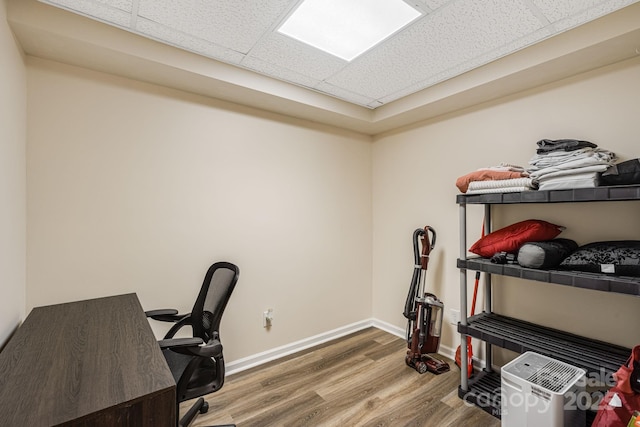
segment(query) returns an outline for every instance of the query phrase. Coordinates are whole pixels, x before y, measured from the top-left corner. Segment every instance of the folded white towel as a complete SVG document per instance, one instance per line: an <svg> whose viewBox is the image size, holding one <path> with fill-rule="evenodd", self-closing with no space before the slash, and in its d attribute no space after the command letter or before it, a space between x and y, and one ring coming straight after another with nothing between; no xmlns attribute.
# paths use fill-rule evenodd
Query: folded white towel
<svg viewBox="0 0 640 427"><path fill-rule="evenodd" d="M535 189L527 186L518 186L516 187L492 188L481 189L473 190L468 190L465 194L476 194L497 193L507 193L516 192L531 191Z"/></svg>
<svg viewBox="0 0 640 427"><path fill-rule="evenodd" d="M541 182L540 185L539 190L556 190L565 189L588 188L592 188L597 187L599 182L598 173L593 173L579 174L571 176L566 176L554 178Z"/></svg>
<svg viewBox="0 0 640 427"><path fill-rule="evenodd" d="M577 176L591 175L598 172L603 172L610 167L607 165L593 165L589 166L571 169L560 169L551 171L552 168L548 168L542 171L550 170L543 174L536 174L536 179L541 183L553 179L566 177L570 179Z"/></svg>
<svg viewBox="0 0 640 427"><path fill-rule="evenodd" d="M469 183L468 191L490 189L497 189L513 187L530 187L534 188L537 187L537 182L531 178L526 177L524 178L517 178L501 180L497 180L475 181Z"/></svg>

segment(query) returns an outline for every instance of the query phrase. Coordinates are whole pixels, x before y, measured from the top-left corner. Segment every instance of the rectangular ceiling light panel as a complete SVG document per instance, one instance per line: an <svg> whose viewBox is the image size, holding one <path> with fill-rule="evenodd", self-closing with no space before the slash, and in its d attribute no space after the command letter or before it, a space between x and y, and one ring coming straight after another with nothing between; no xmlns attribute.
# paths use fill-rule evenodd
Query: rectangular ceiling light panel
<svg viewBox="0 0 640 427"><path fill-rule="evenodd" d="M410 6L402 0L304 0L277 31L281 33L345 60L350 61L376 45L421 16L421 12Z"/></svg>

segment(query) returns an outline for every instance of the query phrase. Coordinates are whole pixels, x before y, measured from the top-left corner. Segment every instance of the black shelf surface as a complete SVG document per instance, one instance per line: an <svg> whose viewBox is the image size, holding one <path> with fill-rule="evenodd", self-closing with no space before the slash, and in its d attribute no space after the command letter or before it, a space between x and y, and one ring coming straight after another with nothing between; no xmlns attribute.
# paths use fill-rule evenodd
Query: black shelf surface
<svg viewBox="0 0 640 427"><path fill-rule="evenodd" d="M456 204L507 204L530 203L566 203L583 202L606 201L619 201L640 200L640 186L634 185L632 186L609 186L561 190L552 190L540 191L536 190L510 193L465 194L458 194L456 197Z"/></svg>
<svg viewBox="0 0 640 427"><path fill-rule="evenodd" d="M469 318L466 327L458 323L458 332L480 339L493 345L520 353L531 351L547 356L584 369L589 373L602 373L611 374L618 370L620 366L625 364L631 353L631 349L584 337L493 313L482 313Z"/></svg>
<svg viewBox="0 0 640 427"><path fill-rule="evenodd" d="M493 372L483 371L475 374L469 379L467 391L463 390L460 385L458 388L458 396L465 401L479 407L491 415L499 419L501 418L501 378L499 372Z"/></svg>
<svg viewBox="0 0 640 427"><path fill-rule="evenodd" d="M499 264L491 263L489 259L483 258L470 258L465 260L459 259L457 261L458 268L474 270L488 273L537 281L557 284L579 288L618 293L636 296L640 296L640 278L636 277L617 276L576 271L556 270L542 270L522 267L516 264Z"/></svg>

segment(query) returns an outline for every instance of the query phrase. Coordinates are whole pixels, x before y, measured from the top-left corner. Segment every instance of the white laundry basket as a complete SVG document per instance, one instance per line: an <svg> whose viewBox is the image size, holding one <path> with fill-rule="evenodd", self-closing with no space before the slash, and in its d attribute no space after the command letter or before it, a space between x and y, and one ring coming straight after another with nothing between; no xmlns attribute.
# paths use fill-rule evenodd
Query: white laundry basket
<svg viewBox="0 0 640 427"><path fill-rule="evenodd" d="M526 352L501 368L501 385L502 389L501 404L501 427L557 427L566 426L570 427L585 426L586 422L585 408L580 403L584 400L585 392L585 379L586 371L576 367L533 352Z"/></svg>

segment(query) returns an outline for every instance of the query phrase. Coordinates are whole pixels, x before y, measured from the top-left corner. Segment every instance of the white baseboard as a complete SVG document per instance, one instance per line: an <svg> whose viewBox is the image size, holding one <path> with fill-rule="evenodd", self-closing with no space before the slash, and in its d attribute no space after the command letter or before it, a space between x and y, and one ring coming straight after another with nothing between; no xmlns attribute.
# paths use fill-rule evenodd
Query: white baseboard
<svg viewBox="0 0 640 427"><path fill-rule="evenodd" d="M226 374L231 375L289 355L327 342L370 327L374 327L404 339L406 336L406 330L380 320L371 318L364 320L320 334L310 337L282 346L240 359L226 363ZM440 344L439 354L448 358L454 360L456 350ZM485 362L474 357L474 366L481 370Z"/></svg>
<svg viewBox="0 0 640 427"><path fill-rule="evenodd" d="M240 359L226 363L226 374L229 375L243 371L286 356L312 347L373 326L374 322L373 319L367 319L314 336L307 338L282 346Z"/></svg>
<svg viewBox="0 0 640 427"><path fill-rule="evenodd" d="M371 326L375 327L386 332L404 339L406 335L406 330L404 329L380 320L376 319L371 319Z"/></svg>

